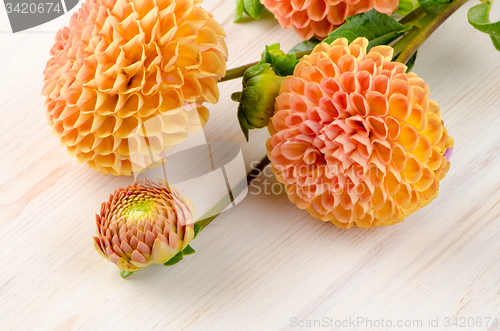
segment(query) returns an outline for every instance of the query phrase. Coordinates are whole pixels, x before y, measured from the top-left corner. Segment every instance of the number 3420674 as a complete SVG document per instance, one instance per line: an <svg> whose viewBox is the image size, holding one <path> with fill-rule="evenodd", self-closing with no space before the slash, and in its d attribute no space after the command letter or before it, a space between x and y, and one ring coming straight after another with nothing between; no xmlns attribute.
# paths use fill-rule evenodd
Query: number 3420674
<svg viewBox="0 0 500 331"><path fill-rule="evenodd" d="M8 14L13 13L17 13L21 14L26 13L26 14L31 13L31 14L36 13L44 13L55 12L59 13L64 10L61 7L60 3L17 3L15 4L7 2L5 3L6 9Z"/></svg>
<svg viewBox="0 0 500 331"><path fill-rule="evenodd" d="M500 319L496 318L492 319L491 317L476 317L478 318L470 317L469 318L463 317L455 317L451 318L446 316L444 319L444 326L449 327L453 326L456 327L481 327L500 326Z"/></svg>

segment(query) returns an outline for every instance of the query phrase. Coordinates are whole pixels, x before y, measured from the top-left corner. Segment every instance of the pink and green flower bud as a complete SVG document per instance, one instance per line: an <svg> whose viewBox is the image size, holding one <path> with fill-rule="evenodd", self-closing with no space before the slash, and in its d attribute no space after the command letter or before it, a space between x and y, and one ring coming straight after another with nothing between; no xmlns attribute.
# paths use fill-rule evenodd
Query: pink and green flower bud
<svg viewBox="0 0 500 331"><path fill-rule="evenodd" d="M243 88L241 92L233 93L232 97L233 101L239 102L238 113L238 119L242 130L247 140L250 129L267 127L270 118L274 113L274 106L275 100L279 93L281 84L284 78L279 76L270 68L270 64L266 63L261 63L248 68L243 77Z"/></svg>
<svg viewBox="0 0 500 331"><path fill-rule="evenodd" d="M160 264L171 265L181 260L183 255L195 253L189 244L196 234L197 230L194 222L195 214L194 207L188 199L182 197L175 188L171 188L166 181L154 182L150 180L143 183L136 183L125 188L120 188L111 195L108 202L102 203L100 213L96 215L97 234L94 238L94 246L99 254L116 265L124 278L136 271L151 264Z"/></svg>

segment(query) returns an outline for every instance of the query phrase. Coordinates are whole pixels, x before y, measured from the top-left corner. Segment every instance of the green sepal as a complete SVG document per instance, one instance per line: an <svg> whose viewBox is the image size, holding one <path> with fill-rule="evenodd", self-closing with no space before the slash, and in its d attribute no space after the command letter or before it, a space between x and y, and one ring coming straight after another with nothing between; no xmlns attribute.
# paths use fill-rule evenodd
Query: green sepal
<svg viewBox="0 0 500 331"><path fill-rule="evenodd" d="M236 23L240 22L243 16L244 10L244 4L243 0L236 0L236 6L235 15L233 21L235 23Z"/></svg>
<svg viewBox="0 0 500 331"><path fill-rule="evenodd" d="M419 7L419 2L416 0L399 0L399 2L398 9L394 13L398 14L402 16L406 16L407 15L414 10Z"/></svg>
<svg viewBox="0 0 500 331"><path fill-rule="evenodd" d="M259 0L236 0L236 10L234 14L233 22L238 23L243 21L243 13L247 14L247 15L256 20L260 19L266 10L263 4L261 4Z"/></svg>
<svg viewBox="0 0 500 331"><path fill-rule="evenodd" d="M237 117L239 122L240 127L244 135L247 142L249 141L249 126L244 114L242 105L240 104L238 107Z"/></svg>
<svg viewBox="0 0 500 331"><path fill-rule="evenodd" d="M413 67L415 63L418 51L416 51L407 62L406 64L407 68L406 73L409 73Z"/></svg>
<svg viewBox="0 0 500 331"><path fill-rule="evenodd" d="M475 6L469 9L468 14L468 18L469 22L473 27L482 32L489 34L495 48L500 51L500 21L493 23L490 22L489 17L489 12L492 4L488 1L488 2L481 4Z"/></svg>
<svg viewBox="0 0 500 331"><path fill-rule="evenodd" d="M296 65L299 62L296 58L295 54L286 54L280 49L280 45L281 44L278 43L267 46L265 50L261 56L261 60L260 64L266 63L270 64L270 68L279 76L285 76L292 75Z"/></svg>
<svg viewBox="0 0 500 331"><path fill-rule="evenodd" d="M249 79L254 77L260 74L265 71L265 70L270 68L270 64L266 63L259 63L251 67L246 70L243 76L242 82L245 87L246 83Z"/></svg>
<svg viewBox="0 0 500 331"><path fill-rule="evenodd" d="M179 262L183 259L183 251L179 251L176 255L166 262L163 264L166 266L171 266Z"/></svg>
<svg viewBox="0 0 500 331"><path fill-rule="evenodd" d="M121 270L120 273L121 277L125 279L126 278L133 274L135 272L129 272Z"/></svg>
<svg viewBox="0 0 500 331"><path fill-rule="evenodd" d="M243 0L244 6L244 11L246 14L254 19L260 19L262 16L265 10L265 8L263 4L261 4L259 0Z"/></svg>
<svg viewBox="0 0 500 331"><path fill-rule="evenodd" d="M194 223L194 227L193 228L194 232L194 236L193 239L195 239L200 231L201 231L202 227L197 223Z"/></svg>
<svg viewBox="0 0 500 331"><path fill-rule="evenodd" d="M406 26L399 23L393 18L385 14L380 13L373 9L367 12L349 17L346 19L346 23L331 33L329 35L324 41L329 44L338 38L345 37L350 43L359 37L366 37L369 41L368 50L372 47L379 45L386 45L400 36L413 27L409 26Z"/></svg>
<svg viewBox="0 0 500 331"><path fill-rule="evenodd" d="M273 55L277 55L284 54L284 52L280 50L280 46L279 42L274 44L264 46L266 47L264 51L262 52L261 57L262 62L260 63L267 63L272 64L273 59Z"/></svg>
<svg viewBox="0 0 500 331"><path fill-rule="evenodd" d="M189 245L185 247L183 251L183 255L190 255L196 253L196 251Z"/></svg>
<svg viewBox="0 0 500 331"><path fill-rule="evenodd" d="M241 95L240 103L245 104L254 104L258 102L260 93L258 88L253 86L247 86L242 90Z"/></svg>
<svg viewBox="0 0 500 331"><path fill-rule="evenodd" d="M290 54L305 51L313 50L321 41L314 37L310 38L312 39L306 40L296 45L292 48L289 50L288 54Z"/></svg>
<svg viewBox="0 0 500 331"><path fill-rule="evenodd" d="M437 14L441 12L452 0L418 0L418 2L423 10L427 13L432 14Z"/></svg>

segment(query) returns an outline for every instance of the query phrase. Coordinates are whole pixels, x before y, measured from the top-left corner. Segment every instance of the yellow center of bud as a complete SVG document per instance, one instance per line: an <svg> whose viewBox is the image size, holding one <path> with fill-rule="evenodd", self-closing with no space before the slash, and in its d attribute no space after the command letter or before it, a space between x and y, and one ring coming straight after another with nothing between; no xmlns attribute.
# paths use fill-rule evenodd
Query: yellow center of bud
<svg viewBox="0 0 500 331"><path fill-rule="evenodd" d="M152 214L153 210L153 204L151 201L147 200L142 200L138 201L133 203L133 204L126 208L123 214L128 217L140 219L143 218L148 215Z"/></svg>

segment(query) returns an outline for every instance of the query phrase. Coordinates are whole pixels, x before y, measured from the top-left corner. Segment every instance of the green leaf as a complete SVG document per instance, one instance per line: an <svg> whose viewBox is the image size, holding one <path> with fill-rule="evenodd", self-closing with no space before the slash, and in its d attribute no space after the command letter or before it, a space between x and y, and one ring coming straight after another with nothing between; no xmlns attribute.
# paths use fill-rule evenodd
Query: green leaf
<svg viewBox="0 0 500 331"><path fill-rule="evenodd" d="M380 13L372 9L370 11L347 18L347 22L333 32L323 41L329 43L341 37L347 38L350 43L359 37L366 37L369 41L368 49L374 46L387 44L399 37L405 32L411 29L411 26L406 26L399 23L393 18L385 14Z"/></svg>
<svg viewBox="0 0 500 331"><path fill-rule="evenodd" d="M500 51L500 22L491 23L489 19L489 12L491 7L491 3L489 1L485 3L477 5L471 8L468 12L468 18L469 22L473 27L482 32L489 34L496 49Z"/></svg>
<svg viewBox="0 0 500 331"><path fill-rule="evenodd" d="M490 36L492 41L495 48L500 51L500 38L492 36Z"/></svg>
<svg viewBox="0 0 500 331"><path fill-rule="evenodd" d="M183 251L183 255L190 255L196 253L196 252L189 244Z"/></svg>
<svg viewBox="0 0 500 331"><path fill-rule="evenodd" d="M243 0L244 8L244 12L254 19L260 19L262 15L264 12L265 8L263 4L261 4L259 0Z"/></svg>
<svg viewBox="0 0 500 331"><path fill-rule="evenodd" d="M179 262L183 259L183 251L181 251L178 253L168 261L163 264L166 266L171 266Z"/></svg>
<svg viewBox="0 0 500 331"><path fill-rule="evenodd" d="M408 61L406 64L407 68L406 73L409 73L413 67L415 63L418 51L416 51Z"/></svg>
<svg viewBox="0 0 500 331"><path fill-rule="evenodd" d="M314 47L320 43L320 40L317 39L313 37L313 38L304 41L296 45L292 48L289 50L288 54L296 53L299 52L306 51L314 49Z"/></svg>
<svg viewBox="0 0 500 331"><path fill-rule="evenodd" d="M243 16L244 10L244 5L243 0L236 0L236 6L235 15L233 21L235 23L236 23L240 22Z"/></svg>
<svg viewBox="0 0 500 331"><path fill-rule="evenodd" d="M241 129L244 135L247 142L249 141L249 126L247 121L244 115L243 109L241 103L238 108L237 116L239 123ZM196 231L195 233L195 238L196 236Z"/></svg>
<svg viewBox="0 0 500 331"><path fill-rule="evenodd" d="M419 5L417 0L399 0L399 4L398 9L394 12L397 14L402 15L400 16L405 16L407 15L418 7Z"/></svg>
<svg viewBox="0 0 500 331"><path fill-rule="evenodd" d="M121 277L125 279L126 278L133 274L135 272L129 272L121 270L120 273Z"/></svg>
<svg viewBox="0 0 500 331"><path fill-rule="evenodd" d="M452 0L418 0L419 3L422 9L426 12L430 14L437 14L441 12Z"/></svg>
<svg viewBox="0 0 500 331"><path fill-rule="evenodd" d="M194 223L194 235L193 239L197 237L198 233L200 232L202 228L198 223Z"/></svg>

